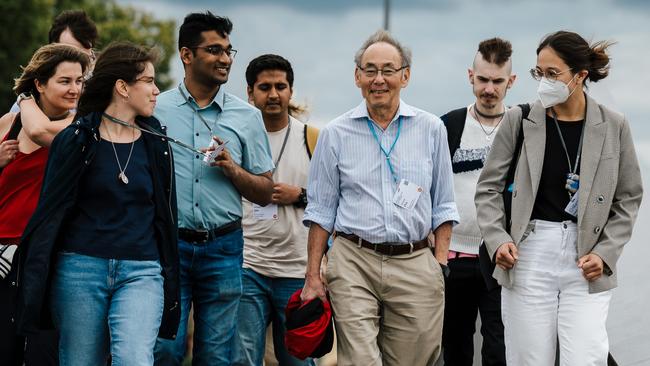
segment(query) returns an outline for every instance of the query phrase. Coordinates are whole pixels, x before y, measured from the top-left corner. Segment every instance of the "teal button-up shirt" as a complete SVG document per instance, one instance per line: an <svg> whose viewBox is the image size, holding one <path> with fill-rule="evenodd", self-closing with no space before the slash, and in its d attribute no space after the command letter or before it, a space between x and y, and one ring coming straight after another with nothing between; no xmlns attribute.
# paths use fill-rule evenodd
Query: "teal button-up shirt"
<svg viewBox="0 0 650 366"><path fill-rule="evenodd" d="M215 135L228 142L226 146L235 162L249 172L256 175L271 171L273 167L270 147L261 115L258 109L242 100L226 92L220 87L213 100L205 107L199 108L182 81L178 87L167 91L158 96L154 115L167 129L167 135L197 148L207 147L211 140L211 133L198 114L206 121ZM178 211L178 226L182 228L197 229L213 229L242 217L241 194L222 172L221 168L208 166L203 161L203 156L176 145L172 144L174 154ZM184 99L179 87L188 98Z"/></svg>

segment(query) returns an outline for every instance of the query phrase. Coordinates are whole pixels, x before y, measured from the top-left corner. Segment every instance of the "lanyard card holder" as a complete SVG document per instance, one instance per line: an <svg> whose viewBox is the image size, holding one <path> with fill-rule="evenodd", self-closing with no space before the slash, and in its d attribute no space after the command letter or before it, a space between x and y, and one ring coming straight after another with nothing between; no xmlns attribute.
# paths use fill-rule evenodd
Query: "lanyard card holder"
<svg viewBox="0 0 650 366"><path fill-rule="evenodd" d="M209 145L209 149L214 147L215 149L211 151L205 151L203 161L206 165L210 165L216 158L225 148L226 144L230 141L228 140L225 141L221 144L217 144L217 142L213 139L211 139L211 141Z"/></svg>

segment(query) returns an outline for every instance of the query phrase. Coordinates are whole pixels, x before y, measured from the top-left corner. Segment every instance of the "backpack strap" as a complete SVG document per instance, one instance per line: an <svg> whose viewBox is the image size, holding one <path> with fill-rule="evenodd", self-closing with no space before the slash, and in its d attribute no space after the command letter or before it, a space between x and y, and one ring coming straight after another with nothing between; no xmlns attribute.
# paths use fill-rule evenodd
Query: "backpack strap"
<svg viewBox="0 0 650 366"><path fill-rule="evenodd" d="M14 118L10 129L7 135L7 137L5 141L8 140L16 140L22 128L22 124L20 112L18 112ZM3 168L0 167L0 174L2 173L3 169Z"/></svg>
<svg viewBox="0 0 650 366"><path fill-rule="evenodd" d="M464 107L449 112L440 117L444 124L447 130L447 136L450 153L450 157L453 159L455 152L460 146L461 140L465 125L468 109Z"/></svg>
<svg viewBox="0 0 650 366"><path fill-rule="evenodd" d="M305 146L306 146L308 156L311 161L311 159L316 146L319 134L319 129L315 127L305 124L304 131Z"/></svg>
<svg viewBox="0 0 650 366"><path fill-rule="evenodd" d="M523 119L527 119L531 109L530 104L526 103L522 104L519 104L518 106L522 111L522 122L523 120Z"/></svg>
<svg viewBox="0 0 650 366"><path fill-rule="evenodd" d="M520 157L524 139L523 120L527 118L531 107L527 104L521 104L520 107L522 111L522 116L519 122L519 130L514 151L513 157L507 172L505 189L503 193L504 205L506 220L506 228L509 233L510 230L511 210L512 198L512 194L515 188L514 185L514 181L517 164Z"/></svg>
<svg viewBox="0 0 650 366"><path fill-rule="evenodd" d="M530 104L521 104L517 106L519 106L522 111L522 116L519 122L519 131L517 137L513 158L509 167L507 174L506 182L511 185L514 181L514 175L523 144L524 138L523 124L523 120L527 118L530 111ZM510 189L509 185L507 188Z"/></svg>
<svg viewBox="0 0 650 366"><path fill-rule="evenodd" d="M514 175L516 168L521 151L524 139L523 122L524 119L527 119L530 111L530 104L519 104L518 106L522 111L522 116L520 122L519 130L518 134L512 162L509 168L507 177L510 179L510 183L514 181Z"/></svg>
<svg viewBox="0 0 650 366"><path fill-rule="evenodd" d="M7 140L15 140L18 136L19 133L22 128L22 123L21 116L20 112L18 112L15 117L11 127L7 136Z"/></svg>

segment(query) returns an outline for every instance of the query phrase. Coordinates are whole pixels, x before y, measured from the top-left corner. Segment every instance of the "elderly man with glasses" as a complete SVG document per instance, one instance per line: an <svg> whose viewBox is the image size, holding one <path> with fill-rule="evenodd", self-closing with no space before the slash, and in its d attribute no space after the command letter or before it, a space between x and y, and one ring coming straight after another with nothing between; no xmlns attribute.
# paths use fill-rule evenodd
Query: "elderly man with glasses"
<svg viewBox="0 0 650 366"><path fill-rule="evenodd" d="M430 365L437 359L440 350L444 303L444 272L452 226L459 218L454 199L451 163L444 125L436 116L406 104L400 98L400 91L408 85L410 75L411 53L386 31L378 31L365 42L355 56L355 81L364 99L358 106L332 121L323 129L311 164L308 187L308 203L303 222L310 226L308 242L308 262L305 285L301 296L303 301L326 297L326 290L319 275L319 268L329 234L334 236L326 273L327 286L334 312L338 339L338 365ZM435 248L432 254L427 237L432 230L435 235Z"/></svg>

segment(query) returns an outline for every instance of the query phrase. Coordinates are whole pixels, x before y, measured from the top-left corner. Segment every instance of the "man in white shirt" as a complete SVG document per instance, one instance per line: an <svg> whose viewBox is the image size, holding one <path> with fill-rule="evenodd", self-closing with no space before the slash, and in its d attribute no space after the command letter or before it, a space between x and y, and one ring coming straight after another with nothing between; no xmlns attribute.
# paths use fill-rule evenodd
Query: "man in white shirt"
<svg viewBox="0 0 650 366"><path fill-rule="evenodd" d="M281 56L266 54L252 60L246 70L249 102L260 109L271 147L275 168L273 172L274 187L271 204L264 207L252 203L244 199L242 227L244 234L243 291L239 306L238 329L240 351L237 362L243 365L262 365L265 348L265 329L272 322L275 355L280 365L313 365L313 361L309 359L302 361L290 355L284 343L285 324L285 307L291 295L304 286L304 276L307 258L307 230L302 223L306 199L306 189L310 158L307 146L307 126L291 116L289 111L297 108L290 104L294 77L291 64Z"/></svg>
<svg viewBox="0 0 650 366"><path fill-rule="evenodd" d="M480 173L506 109L503 102L507 91L514 83L516 75L512 74L511 43L496 37L481 42L468 74L475 100L471 105L449 112L441 117L447 128L452 164L456 202L460 216L460 223L452 233L448 260L450 273L445 284L445 311L443 331L443 351L446 366L471 366L473 362L473 339L477 314L480 310L483 340L482 355L482 365L487 366L505 365L505 350L501 317L500 288L492 278L483 276L480 268L479 253L481 234L477 223L474 195Z"/></svg>

